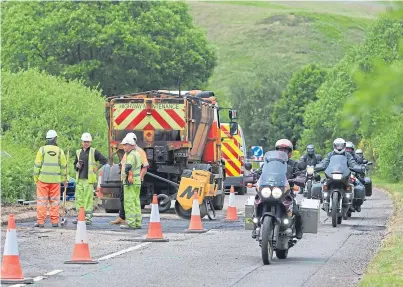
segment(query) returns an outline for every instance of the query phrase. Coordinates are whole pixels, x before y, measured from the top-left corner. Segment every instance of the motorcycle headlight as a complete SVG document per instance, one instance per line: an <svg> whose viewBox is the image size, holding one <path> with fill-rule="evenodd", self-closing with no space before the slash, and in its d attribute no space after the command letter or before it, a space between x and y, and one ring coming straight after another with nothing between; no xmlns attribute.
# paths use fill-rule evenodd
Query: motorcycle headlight
<svg viewBox="0 0 403 287"><path fill-rule="evenodd" d="M282 191L280 188L276 187L275 187L272 192L273 197L277 199L281 197L283 192Z"/></svg>
<svg viewBox="0 0 403 287"><path fill-rule="evenodd" d="M342 174L332 174L332 178L335 180L341 180L342 178Z"/></svg>
<svg viewBox="0 0 403 287"><path fill-rule="evenodd" d="M307 167L307 173L308 175L312 175L314 172L314 167L310 166L311 167Z"/></svg>
<svg viewBox="0 0 403 287"><path fill-rule="evenodd" d="M262 197L266 198L270 197L271 193L271 189L268 187L264 187L263 189L262 187L261 193Z"/></svg>

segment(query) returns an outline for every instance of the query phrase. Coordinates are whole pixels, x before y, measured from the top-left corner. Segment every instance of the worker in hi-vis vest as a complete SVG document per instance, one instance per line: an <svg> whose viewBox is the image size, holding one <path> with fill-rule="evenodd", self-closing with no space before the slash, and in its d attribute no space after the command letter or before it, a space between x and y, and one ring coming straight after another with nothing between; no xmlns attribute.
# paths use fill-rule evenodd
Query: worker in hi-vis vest
<svg viewBox="0 0 403 287"><path fill-rule="evenodd" d="M37 221L34 226L37 227L44 227L47 215L47 206L50 202L50 206L49 210L52 227L59 227L60 185L63 181L66 186L66 158L62 149L57 146L57 133L53 130L49 130L46 135L46 144L39 149L37 153L34 165L34 178L37 188L36 190L37 194Z"/></svg>
<svg viewBox="0 0 403 287"><path fill-rule="evenodd" d="M126 219L127 224L120 225L120 228L125 229L141 229L142 224L142 220L140 199L141 179L140 181L141 162L141 158L139 154L136 149L136 142L133 137L126 136L121 143L126 154L126 158L125 162L122 162L121 173L121 179L123 183L124 201L124 207Z"/></svg>
<svg viewBox="0 0 403 287"><path fill-rule="evenodd" d="M94 190L94 184L97 183L97 170L107 163L107 159L97 150L91 146L92 142L92 136L88 133L83 133L81 138L82 142L82 148L76 151L76 155L74 165L76 172L76 181L75 202L77 214L79 211L80 207L84 207L86 219L86 224L90 225L92 222L93 202ZM96 166L96 162L100 162L100 166ZM77 225L77 219L72 222Z"/></svg>
<svg viewBox="0 0 403 287"><path fill-rule="evenodd" d="M140 174L141 184L144 180L144 177L146 173L149 166L149 165L145 151L136 144L135 150L139 153L141 160L141 165L142 163ZM112 224L127 224L126 219L126 217L124 207L124 192L121 192L120 196L120 200L121 206L119 211L119 215L116 220L109 222ZM137 136L132 132L131 132L126 135L126 137L132 137L136 143L137 141ZM126 158L127 154L125 153L121 161L121 166L126 160ZM140 189L141 191L141 187L140 185Z"/></svg>

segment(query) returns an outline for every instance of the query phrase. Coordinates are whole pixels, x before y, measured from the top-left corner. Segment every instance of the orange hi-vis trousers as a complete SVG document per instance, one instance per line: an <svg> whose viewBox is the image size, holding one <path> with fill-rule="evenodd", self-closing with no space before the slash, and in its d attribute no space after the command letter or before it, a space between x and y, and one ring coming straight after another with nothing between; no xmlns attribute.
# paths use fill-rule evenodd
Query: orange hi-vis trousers
<svg viewBox="0 0 403 287"><path fill-rule="evenodd" d="M50 202L50 217L51 223L59 223L59 215L60 193L60 183L45 183L38 180L37 183L37 223L44 224L46 220L47 214L47 206Z"/></svg>

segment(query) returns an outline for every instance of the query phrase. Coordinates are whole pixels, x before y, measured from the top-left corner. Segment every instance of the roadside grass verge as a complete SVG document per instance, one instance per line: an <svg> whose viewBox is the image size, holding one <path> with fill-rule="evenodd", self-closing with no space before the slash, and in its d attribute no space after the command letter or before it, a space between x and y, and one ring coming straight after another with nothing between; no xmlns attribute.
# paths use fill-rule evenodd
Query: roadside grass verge
<svg viewBox="0 0 403 287"><path fill-rule="evenodd" d="M368 267L364 277L360 282L359 287L369 287L386 286L390 287L399 286L403 286L403 182L396 183L392 184L375 177L373 179L376 186L389 192L394 200L394 214L389 227L387 236L383 242L381 248L373 259Z"/></svg>

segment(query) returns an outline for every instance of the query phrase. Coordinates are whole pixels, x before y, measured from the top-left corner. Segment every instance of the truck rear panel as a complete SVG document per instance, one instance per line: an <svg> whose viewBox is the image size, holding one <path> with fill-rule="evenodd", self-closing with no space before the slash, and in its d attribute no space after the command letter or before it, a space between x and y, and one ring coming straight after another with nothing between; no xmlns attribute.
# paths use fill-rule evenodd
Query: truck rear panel
<svg viewBox="0 0 403 287"><path fill-rule="evenodd" d="M222 147L222 151L223 157L226 163L225 168L226 166L226 177L232 177L239 176L243 175L243 167L244 163L243 161L244 151L243 153L244 146L243 142L241 129L239 129L239 133L237 135L231 136L229 130L229 123L221 123L221 137L223 138Z"/></svg>

